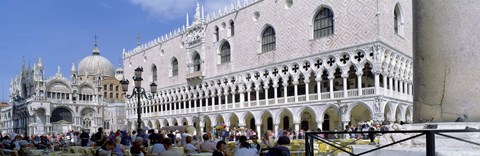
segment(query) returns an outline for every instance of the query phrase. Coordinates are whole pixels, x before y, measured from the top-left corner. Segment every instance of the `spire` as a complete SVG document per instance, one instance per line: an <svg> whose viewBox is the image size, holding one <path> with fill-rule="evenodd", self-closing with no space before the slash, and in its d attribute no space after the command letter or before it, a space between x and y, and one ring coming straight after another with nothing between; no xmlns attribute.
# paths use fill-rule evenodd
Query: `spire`
<svg viewBox="0 0 480 156"><path fill-rule="evenodd" d="M98 50L97 40L97 36L95 33L94 38L94 47L92 51L92 55L99 55L100 53L99 48Z"/></svg>
<svg viewBox="0 0 480 156"><path fill-rule="evenodd" d="M75 70L75 65L72 61L72 66L71 70L73 73L76 69Z"/></svg>
<svg viewBox="0 0 480 156"><path fill-rule="evenodd" d="M137 46L140 46L140 42L141 38L140 33L138 33L137 38Z"/></svg>
<svg viewBox="0 0 480 156"><path fill-rule="evenodd" d="M194 18L194 24L196 24L200 22L201 18L200 15L201 17L200 6L198 0L197 1L196 12Z"/></svg>
<svg viewBox="0 0 480 156"><path fill-rule="evenodd" d="M189 25L189 16L187 12L186 17L186 24L188 28Z"/></svg>
<svg viewBox="0 0 480 156"><path fill-rule="evenodd" d="M42 61L40 56L38 60L38 65L36 66L40 67L43 67Z"/></svg>

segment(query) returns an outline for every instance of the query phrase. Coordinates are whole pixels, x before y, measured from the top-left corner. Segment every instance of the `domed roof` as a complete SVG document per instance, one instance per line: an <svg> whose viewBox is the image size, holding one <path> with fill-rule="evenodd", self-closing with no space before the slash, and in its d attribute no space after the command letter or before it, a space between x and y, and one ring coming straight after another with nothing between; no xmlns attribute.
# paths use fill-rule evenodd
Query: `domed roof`
<svg viewBox="0 0 480 156"><path fill-rule="evenodd" d="M95 44L95 46L93 50L92 55L86 57L81 60L78 66L78 71L79 75L82 75L86 73L84 72L88 72L88 75L94 75L99 74L103 76L109 76L114 77L115 73L115 70L113 64L106 58L102 56L100 56L99 50Z"/></svg>

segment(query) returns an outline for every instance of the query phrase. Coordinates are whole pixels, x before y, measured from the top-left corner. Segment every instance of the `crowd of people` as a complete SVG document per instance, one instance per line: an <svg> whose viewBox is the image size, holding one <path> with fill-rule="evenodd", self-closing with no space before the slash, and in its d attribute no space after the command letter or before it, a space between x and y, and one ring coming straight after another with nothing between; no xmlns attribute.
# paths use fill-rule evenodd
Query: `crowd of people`
<svg viewBox="0 0 480 156"><path fill-rule="evenodd" d="M102 155L109 156L113 154L119 156L127 155L142 156L142 155L179 156L183 154L188 155L194 153L199 153L210 152L213 156L220 155L225 156L230 155L255 156L260 154L269 155L285 155L290 152L284 145L290 144L290 140L297 139L304 139L306 131L300 130L298 135L290 129L285 130L279 129L277 134L270 130L265 133L262 138L258 138L256 132L251 129L240 129L234 128L230 131L223 129L215 129L205 133L199 137L193 133L184 131L164 131L151 129L147 131L120 131L105 133L101 127L97 132L91 134L86 131L69 131L65 133L56 134L23 136L12 133L4 136L0 135L0 148L13 150L18 148L18 152L24 155L32 155L28 149L41 149L47 151L61 150L63 147L71 146L94 147L96 155ZM356 139L370 139L373 144L374 137L380 133L366 133L373 131L388 131L389 127L384 124L377 122L366 121L353 126L346 125L344 131L349 132L367 132L365 133L348 133L344 135L329 135L325 136L320 134L322 138L335 139L355 138ZM227 142L235 143L235 149L227 149ZM183 147L182 153L176 147ZM321 132L320 128L314 131ZM269 152L262 152L267 149Z"/></svg>

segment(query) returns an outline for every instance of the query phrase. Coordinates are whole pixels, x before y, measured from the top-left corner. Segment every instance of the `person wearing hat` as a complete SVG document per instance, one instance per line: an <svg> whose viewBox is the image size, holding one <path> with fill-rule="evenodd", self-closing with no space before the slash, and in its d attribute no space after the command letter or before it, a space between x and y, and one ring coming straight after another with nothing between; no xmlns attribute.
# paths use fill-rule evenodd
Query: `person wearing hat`
<svg viewBox="0 0 480 156"><path fill-rule="evenodd" d="M24 140L19 140L18 142L20 146L20 148L18 152L18 155L23 156L33 156L33 152L28 148L27 147L31 144L28 141Z"/></svg>
<svg viewBox="0 0 480 156"><path fill-rule="evenodd" d="M267 156L290 156L290 152L289 149L284 145L289 145L290 143L290 139L286 136L281 136L277 141L277 146L271 148L267 154Z"/></svg>

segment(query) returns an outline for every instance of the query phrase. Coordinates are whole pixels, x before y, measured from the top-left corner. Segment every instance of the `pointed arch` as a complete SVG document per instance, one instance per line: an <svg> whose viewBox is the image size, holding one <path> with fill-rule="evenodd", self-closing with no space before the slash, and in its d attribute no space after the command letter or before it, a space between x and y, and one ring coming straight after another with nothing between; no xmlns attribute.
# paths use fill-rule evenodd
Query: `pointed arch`
<svg viewBox="0 0 480 156"><path fill-rule="evenodd" d="M262 48L262 52L267 52L276 50L276 34L275 29L271 26L269 25L268 24L262 32L261 37Z"/></svg>
<svg viewBox="0 0 480 156"><path fill-rule="evenodd" d="M322 6L316 14L313 19L313 25L314 39L319 38L327 36L334 34L334 15L332 11L329 7L323 6Z"/></svg>
<svg viewBox="0 0 480 156"><path fill-rule="evenodd" d="M171 76L178 76L179 70L178 65L178 61L176 57L172 57L171 62Z"/></svg>
<svg viewBox="0 0 480 156"><path fill-rule="evenodd" d="M157 66L154 64L152 64L151 67L152 81L155 82L157 81Z"/></svg>

